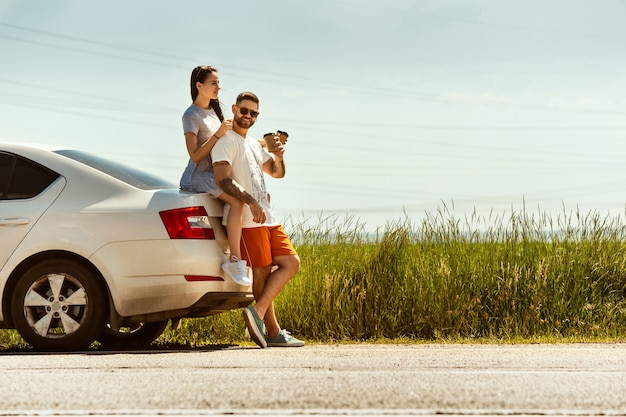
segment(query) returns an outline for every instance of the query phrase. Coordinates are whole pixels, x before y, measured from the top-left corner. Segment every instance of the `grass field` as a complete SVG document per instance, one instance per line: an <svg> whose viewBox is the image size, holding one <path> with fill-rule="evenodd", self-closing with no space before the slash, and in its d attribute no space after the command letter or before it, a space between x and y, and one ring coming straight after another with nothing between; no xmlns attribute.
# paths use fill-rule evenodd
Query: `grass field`
<svg viewBox="0 0 626 417"><path fill-rule="evenodd" d="M302 259L302 268L276 301L276 310L282 325L298 337L311 342L398 341L410 342L437 341L473 342L490 341L564 341L623 340L626 336L626 228L620 217L608 217L593 213L566 213L553 217L543 213L516 212L485 217L473 214L458 219L445 207L416 224L405 218L391 223L374 235L365 233L363 225L353 218L326 217L313 222L285 225ZM169 330L156 342L160 345L189 346L242 343L244 326L240 310L209 318L185 320L178 331ZM1 331L0 346L13 346L23 343L13 332Z"/></svg>
<svg viewBox="0 0 626 417"><path fill-rule="evenodd" d="M359 227L344 219L321 223L321 228L310 230L293 229L303 261L301 273L280 298L277 308L286 326L305 338L325 340L360 340L385 338L436 339L466 339L489 338L505 339L538 337L599 337L620 338L626 334L626 228L618 218L603 218L596 214L561 216L554 219L544 214L514 213L506 217L481 218L476 215L457 220L447 211L440 211L416 225L407 220L389 224L375 239L364 239Z"/></svg>

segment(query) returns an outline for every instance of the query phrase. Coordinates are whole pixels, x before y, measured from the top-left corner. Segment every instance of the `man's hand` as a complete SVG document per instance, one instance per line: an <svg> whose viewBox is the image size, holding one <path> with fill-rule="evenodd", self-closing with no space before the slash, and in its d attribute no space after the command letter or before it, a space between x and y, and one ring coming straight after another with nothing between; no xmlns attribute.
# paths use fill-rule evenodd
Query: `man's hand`
<svg viewBox="0 0 626 417"><path fill-rule="evenodd" d="M267 160L263 165L263 171L269 175L274 178L283 178L285 175L285 167L284 156L285 148L283 144L278 140L276 140L275 147L273 151L273 157Z"/></svg>
<svg viewBox="0 0 626 417"><path fill-rule="evenodd" d="M280 141L281 140L276 140L275 144L274 145L274 149L272 153L274 154L276 160L282 160L285 151L285 147L284 146Z"/></svg>
<svg viewBox="0 0 626 417"><path fill-rule="evenodd" d="M266 215L263 209L259 203L255 201L255 202L249 204L250 209L253 216L253 220L257 223L261 223L259 224L265 223L266 219Z"/></svg>

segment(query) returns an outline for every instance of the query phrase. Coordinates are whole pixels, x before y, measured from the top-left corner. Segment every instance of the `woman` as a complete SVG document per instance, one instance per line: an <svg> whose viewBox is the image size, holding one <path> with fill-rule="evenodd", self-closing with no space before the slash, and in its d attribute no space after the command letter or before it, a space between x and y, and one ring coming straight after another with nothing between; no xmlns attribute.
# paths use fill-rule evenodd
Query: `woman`
<svg viewBox="0 0 626 417"><path fill-rule="evenodd" d="M237 284L249 286L251 282L248 277L246 261L241 260L240 246L241 234L241 221L243 210L243 203L238 199L223 192L215 182L210 152L215 144L227 131L232 129L232 119L225 120L218 99L219 87L219 77L215 68L208 66L199 66L193 69L190 82L192 103L183 114L182 119L187 151L190 159L180 181L180 187L184 190L199 193L209 193L211 197L219 199L230 206L227 217L226 229L230 248L230 258L222 264L222 268Z"/></svg>

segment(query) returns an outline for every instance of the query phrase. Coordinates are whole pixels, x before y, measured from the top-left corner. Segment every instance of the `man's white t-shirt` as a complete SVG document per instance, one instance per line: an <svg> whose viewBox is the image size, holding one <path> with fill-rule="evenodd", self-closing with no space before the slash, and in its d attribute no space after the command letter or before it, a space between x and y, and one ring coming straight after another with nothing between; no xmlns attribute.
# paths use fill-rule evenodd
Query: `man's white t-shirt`
<svg viewBox="0 0 626 417"><path fill-rule="evenodd" d="M259 142L249 136L244 138L235 132L230 130L217 141L211 152L211 158L213 162L227 161L232 167L231 177L262 206L266 215L266 222L262 224L254 222L250 207L245 203L242 221L242 228L251 228L277 225L278 222L271 212L262 166L267 161L273 157L262 148Z"/></svg>

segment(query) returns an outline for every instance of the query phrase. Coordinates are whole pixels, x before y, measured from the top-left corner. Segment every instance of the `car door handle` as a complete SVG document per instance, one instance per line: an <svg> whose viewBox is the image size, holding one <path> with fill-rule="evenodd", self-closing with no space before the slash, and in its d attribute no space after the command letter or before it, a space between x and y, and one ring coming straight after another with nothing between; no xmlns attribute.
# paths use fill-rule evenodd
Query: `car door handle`
<svg viewBox="0 0 626 417"><path fill-rule="evenodd" d="M29 223L29 219L25 218L17 218L13 219L0 219L0 226L11 225L24 225Z"/></svg>

